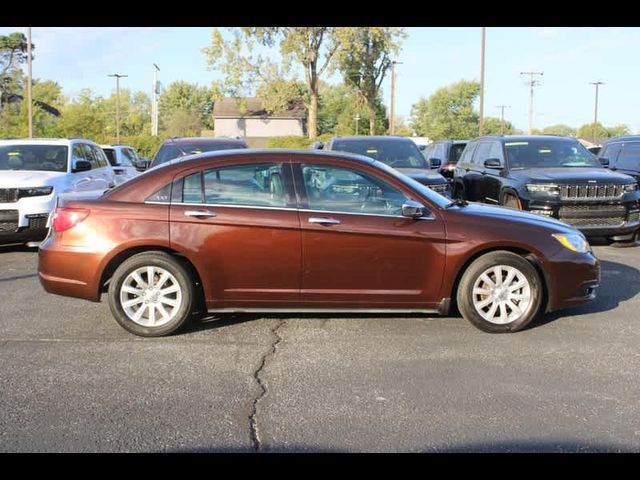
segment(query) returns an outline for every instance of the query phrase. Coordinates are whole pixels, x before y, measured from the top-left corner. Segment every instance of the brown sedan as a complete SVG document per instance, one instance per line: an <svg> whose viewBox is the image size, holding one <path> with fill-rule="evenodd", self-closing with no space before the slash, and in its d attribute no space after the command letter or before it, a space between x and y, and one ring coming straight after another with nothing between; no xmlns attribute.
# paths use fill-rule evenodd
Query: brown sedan
<svg viewBox="0 0 640 480"><path fill-rule="evenodd" d="M122 327L139 336L168 335L181 327L193 312L205 307L210 312L393 312L447 314L454 300L463 316L477 327L490 333L522 330L538 314L593 300L599 280L599 265L582 233L557 221L501 207L452 202L389 167L367 157L335 152L276 150L241 150L201 154L179 163L163 166L133 179L93 201L71 201L55 210L50 234L39 249L39 277L47 292L98 301L107 291L111 311Z"/></svg>

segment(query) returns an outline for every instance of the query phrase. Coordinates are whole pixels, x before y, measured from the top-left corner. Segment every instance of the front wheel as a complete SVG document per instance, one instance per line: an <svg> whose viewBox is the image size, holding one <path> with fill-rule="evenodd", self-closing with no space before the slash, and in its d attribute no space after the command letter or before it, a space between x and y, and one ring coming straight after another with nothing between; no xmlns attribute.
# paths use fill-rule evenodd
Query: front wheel
<svg viewBox="0 0 640 480"><path fill-rule="evenodd" d="M156 337L170 334L182 327L192 312L194 301L194 287L187 271L181 263L169 254L159 251L139 253L127 259L115 271L110 284L108 295L110 309L117 322L124 328L134 334L146 337Z"/></svg>
<svg viewBox="0 0 640 480"><path fill-rule="evenodd" d="M526 327L536 316L542 303L542 286L540 278L534 266L521 256L507 251L496 251L484 255L474 261L463 274L457 293L458 307L464 318L481 330L491 333L502 333L519 331Z"/></svg>

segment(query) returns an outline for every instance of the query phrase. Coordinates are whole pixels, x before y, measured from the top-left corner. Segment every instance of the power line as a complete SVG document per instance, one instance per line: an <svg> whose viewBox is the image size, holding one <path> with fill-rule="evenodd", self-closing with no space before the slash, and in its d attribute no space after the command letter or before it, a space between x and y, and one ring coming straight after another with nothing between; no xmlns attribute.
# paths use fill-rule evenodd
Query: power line
<svg viewBox="0 0 640 480"><path fill-rule="evenodd" d="M530 95L529 98L529 129L528 134L531 135L533 128L533 98L534 86L540 85L540 81L534 79L534 76L537 75L542 76L544 72L535 72L532 71L528 72L521 72L520 75L529 75L529 80L528 82Z"/></svg>

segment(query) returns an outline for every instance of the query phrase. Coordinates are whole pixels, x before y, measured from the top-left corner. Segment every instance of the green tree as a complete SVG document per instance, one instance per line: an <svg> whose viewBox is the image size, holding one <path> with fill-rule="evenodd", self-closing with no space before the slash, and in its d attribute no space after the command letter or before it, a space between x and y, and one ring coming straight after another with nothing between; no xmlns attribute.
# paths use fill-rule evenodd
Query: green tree
<svg viewBox="0 0 640 480"><path fill-rule="evenodd" d="M77 97L71 101L67 102L63 107L59 125L62 135L66 137L83 137L101 142L107 131L107 113L104 107L104 98L94 95L90 89L83 89Z"/></svg>
<svg viewBox="0 0 640 480"><path fill-rule="evenodd" d="M478 135L479 123L478 114L473 110L473 105L480 92L480 85L478 81L461 81L439 89L427 99L422 98L412 106L411 113L412 128L421 136L427 136L434 140L449 138L473 138Z"/></svg>
<svg viewBox="0 0 640 480"><path fill-rule="evenodd" d="M631 131L629 127L625 124L619 124L611 127L607 127L607 131L608 131L611 137L614 137L631 134Z"/></svg>
<svg viewBox="0 0 640 480"><path fill-rule="evenodd" d="M151 101L149 95L141 91L134 93L127 89L121 89L119 101L120 107L120 130L121 136L134 136L148 134L151 128ZM105 135L116 137L116 95L114 92L110 97L98 101L99 108L105 114L106 126Z"/></svg>
<svg viewBox="0 0 640 480"><path fill-rule="evenodd" d="M502 134L509 135L515 133L515 129L514 125L510 122L506 120L502 121L500 118L492 117L484 117L484 134L489 135L497 135Z"/></svg>
<svg viewBox="0 0 640 480"><path fill-rule="evenodd" d="M203 128L213 128L212 108L215 98L214 91L206 87L182 81L172 82L162 93L159 102L159 113L161 129L165 130L170 127L172 131L181 130L192 131L200 124L199 131ZM187 116L193 117L187 121Z"/></svg>
<svg viewBox="0 0 640 480"><path fill-rule="evenodd" d="M542 134L549 135L576 136L577 130L574 128L567 125L561 124L554 125L548 126L542 129Z"/></svg>
<svg viewBox="0 0 640 480"><path fill-rule="evenodd" d="M287 109L297 105L308 105L308 99L306 87L304 83L298 80L288 80L283 77L277 75L267 80L263 81L257 89L256 96L261 99L263 105L266 111L270 113L287 110Z"/></svg>
<svg viewBox="0 0 640 480"><path fill-rule="evenodd" d="M4 104L12 100L11 94L22 90L21 86L17 84L17 80L21 79L20 64L26 63L28 55L28 45L27 40L24 34L19 32L15 32L8 35L0 35L0 107ZM32 43L32 49L36 48Z"/></svg>
<svg viewBox="0 0 640 480"><path fill-rule="evenodd" d="M233 37L229 42L224 40L219 30L214 29L210 46L204 49L210 68L220 70L225 78L221 87L224 93L235 97L246 96L260 76L260 72L265 69L265 65L272 65L274 63L254 52L255 45L272 48L278 45L283 61L283 71L287 72L292 63L298 63L303 69L309 98L307 127L309 138L314 139L317 134L317 125L319 90L319 82L322 76L332 65L339 46L335 34L335 27L244 27L240 29L232 29Z"/></svg>
<svg viewBox="0 0 640 480"><path fill-rule="evenodd" d="M336 31L336 37L342 47L337 54L337 63L346 84L355 88L363 100L368 110L370 136L376 134L376 118L381 85L394 56L399 52L402 39L407 36L403 29L392 27L338 27Z"/></svg>
<svg viewBox="0 0 640 480"><path fill-rule="evenodd" d="M344 84L330 85L323 82L320 86L318 126L319 134L346 135L362 134L367 132L365 125L369 125L369 116L368 109L363 106L364 102L355 89ZM376 130L385 131L389 128L386 116L386 109L379 97L376 103Z"/></svg>
<svg viewBox="0 0 640 480"><path fill-rule="evenodd" d="M586 139L594 143L597 143L603 140L611 137L611 135L607 129L599 122L596 124L592 123L581 125L577 131L577 137L579 138Z"/></svg>

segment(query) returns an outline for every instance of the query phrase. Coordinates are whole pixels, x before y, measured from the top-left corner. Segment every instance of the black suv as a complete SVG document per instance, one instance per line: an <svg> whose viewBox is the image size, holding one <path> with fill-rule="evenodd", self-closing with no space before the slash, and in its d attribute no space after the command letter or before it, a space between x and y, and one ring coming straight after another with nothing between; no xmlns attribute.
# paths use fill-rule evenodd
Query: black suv
<svg viewBox="0 0 640 480"><path fill-rule="evenodd" d="M423 151L424 157L429 161L441 162L440 163L439 173L448 179L452 179L454 175L455 167L468 141L469 140L439 140L428 145Z"/></svg>
<svg viewBox="0 0 640 480"><path fill-rule="evenodd" d="M473 201L485 202L528 211L537 214L558 219L580 230L587 236L606 236L615 241L626 242L634 239L640 226L640 194L637 183L629 176L608 170L574 138L554 136L488 136L473 140L466 147L456 167L454 179L454 196Z"/></svg>
<svg viewBox="0 0 640 480"><path fill-rule="evenodd" d="M418 147L410 138L395 136L344 136L333 138L325 144L316 143L311 148L321 148L325 150L331 150L349 152L367 156L386 164L437 192L446 196L450 196L451 192L449 184L445 178L432 169L440 167L439 162L428 163L422 155Z"/></svg>
<svg viewBox="0 0 640 480"><path fill-rule="evenodd" d="M183 156L205 152L232 149L248 148L246 142L240 139L205 137L173 137L165 141L159 148L149 166L151 168L158 166L176 158Z"/></svg>
<svg viewBox="0 0 640 480"><path fill-rule="evenodd" d="M610 139L605 142L598 153L598 157L603 165L607 166L612 170L632 176L640 183L640 135L629 136L622 136Z"/></svg>

